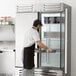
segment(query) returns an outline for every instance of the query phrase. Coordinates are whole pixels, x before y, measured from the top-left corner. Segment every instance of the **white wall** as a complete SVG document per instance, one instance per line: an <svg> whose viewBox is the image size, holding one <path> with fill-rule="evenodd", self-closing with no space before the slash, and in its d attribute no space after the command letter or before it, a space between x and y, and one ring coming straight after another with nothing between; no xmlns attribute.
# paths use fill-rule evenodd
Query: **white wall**
<svg viewBox="0 0 76 76"><path fill-rule="evenodd" d="M75 41L76 37L76 28L75 30L76 26L75 23L76 25L76 1L74 0L16 0L18 6L19 5L28 4L41 3L58 3L62 2L72 6L72 28L71 26L72 30L72 33L71 31L72 37L71 35L72 39L72 44L71 42L72 46L72 52L71 55L72 53L71 61L72 59L71 63L72 67L71 72L72 70L72 75L70 76L76 76L76 58L75 60L76 54L76 39Z"/></svg>
<svg viewBox="0 0 76 76"><path fill-rule="evenodd" d="M16 13L16 1L14 0L1 0L0 3L0 17L3 16L10 16L15 17Z"/></svg>

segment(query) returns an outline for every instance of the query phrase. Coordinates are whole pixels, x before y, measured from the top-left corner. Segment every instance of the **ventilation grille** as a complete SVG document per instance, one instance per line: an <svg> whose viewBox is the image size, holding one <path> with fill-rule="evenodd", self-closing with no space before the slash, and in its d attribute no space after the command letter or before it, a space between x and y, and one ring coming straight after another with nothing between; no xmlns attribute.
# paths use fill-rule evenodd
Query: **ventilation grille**
<svg viewBox="0 0 76 76"><path fill-rule="evenodd" d="M13 76L13 74L2 74L4 73L0 74L0 76Z"/></svg>
<svg viewBox="0 0 76 76"><path fill-rule="evenodd" d="M44 7L44 11L57 11L61 10L61 4L45 4Z"/></svg>
<svg viewBox="0 0 76 76"><path fill-rule="evenodd" d="M19 76L23 76L22 71L23 70L19 70Z"/></svg>
<svg viewBox="0 0 76 76"><path fill-rule="evenodd" d="M58 12L56 11L62 11L64 6L63 5L62 3L59 4L40 4L42 5L39 4L35 5L37 4L31 5L27 5L17 6L17 13L21 13L34 12L47 12L52 11L50 12L54 11Z"/></svg>
<svg viewBox="0 0 76 76"><path fill-rule="evenodd" d="M25 6L17 6L17 12L20 13L31 12L32 12L33 8L33 5L29 5Z"/></svg>

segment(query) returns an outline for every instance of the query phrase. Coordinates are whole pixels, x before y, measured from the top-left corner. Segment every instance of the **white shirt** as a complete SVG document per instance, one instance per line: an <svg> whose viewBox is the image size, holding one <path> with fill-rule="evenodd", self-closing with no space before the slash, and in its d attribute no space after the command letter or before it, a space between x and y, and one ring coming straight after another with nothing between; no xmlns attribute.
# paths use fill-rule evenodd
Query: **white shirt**
<svg viewBox="0 0 76 76"><path fill-rule="evenodd" d="M39 34L37 30L33 28L30 28L26 33L24 39L24 47L28 47L35 43L35 42L40 40Z"/></svg>

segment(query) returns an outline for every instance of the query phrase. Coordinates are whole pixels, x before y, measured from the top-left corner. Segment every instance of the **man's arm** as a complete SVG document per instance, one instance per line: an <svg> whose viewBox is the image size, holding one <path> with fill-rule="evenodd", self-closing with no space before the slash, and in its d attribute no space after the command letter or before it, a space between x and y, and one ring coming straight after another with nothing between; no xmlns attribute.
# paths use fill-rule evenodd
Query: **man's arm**
<svg viewBox="0 0 76 76"><path fill-rule="evenodd" d="M40 41L36 41L37 45L41 48L47 49L45 50L47 51L52 51L52 48L50 48L45 45Z"/></svg>

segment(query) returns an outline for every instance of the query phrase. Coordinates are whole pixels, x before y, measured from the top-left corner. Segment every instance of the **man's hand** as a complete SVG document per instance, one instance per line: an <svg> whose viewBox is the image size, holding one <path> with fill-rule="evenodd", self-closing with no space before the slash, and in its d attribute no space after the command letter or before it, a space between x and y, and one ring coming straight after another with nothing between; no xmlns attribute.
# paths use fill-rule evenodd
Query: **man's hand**
<svg viewBox="0 0 76 76"><path fill-rule="evenodd" d="M54 50L52 48L48 48L47 51L48 52L52 52Z"/></svg>

